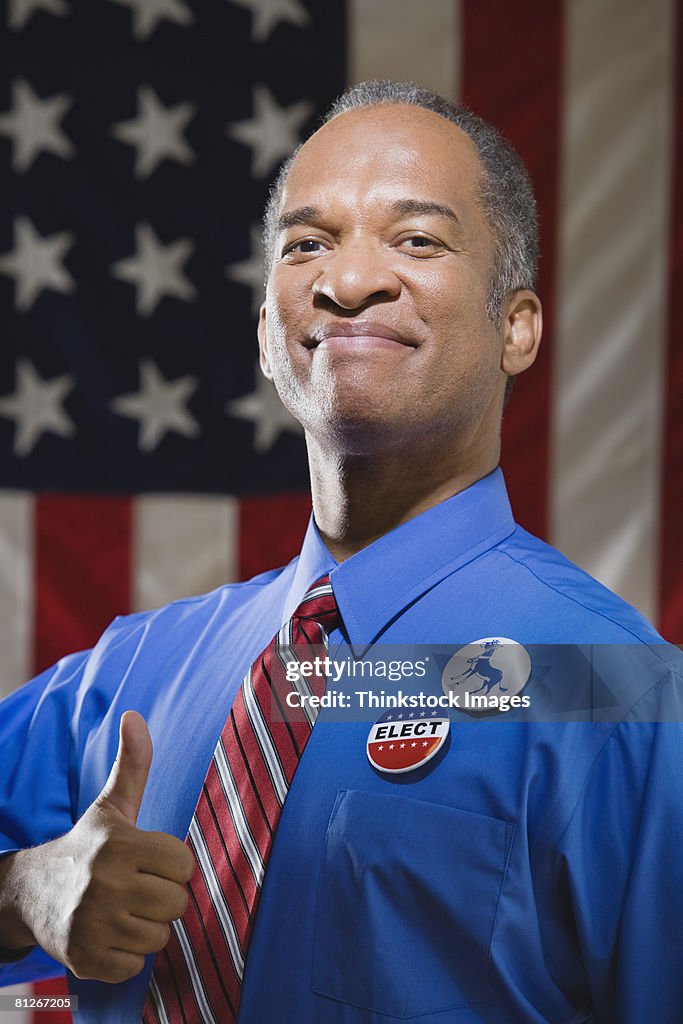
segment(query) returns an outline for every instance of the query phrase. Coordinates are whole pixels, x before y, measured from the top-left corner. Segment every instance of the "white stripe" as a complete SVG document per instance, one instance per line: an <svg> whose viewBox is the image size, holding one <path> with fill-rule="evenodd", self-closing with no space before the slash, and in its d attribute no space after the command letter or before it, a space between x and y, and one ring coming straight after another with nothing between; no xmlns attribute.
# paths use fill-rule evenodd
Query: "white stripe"
<svg viewBox="0 0 683 1024"><path fill-rule="evenodd" d="M194 817L190 826L189 834L192 844L202 875L221 926L226 943L239 980L243 979L244 958L234 923L216 875L215 868L205 840L198 822Z"/></svg>
<svg viewBox="0 0 683 1024"><path fill-rule="evenodd" d="M263 880L264 866L260 853L256 845L240 799L225 752L222 737L218 742L214 755L214 760L219 778L231 813L235 830L245 855L249 863L256 884L259 889Z"/></svg>
<svg viewBox="0 0 683 1024"><path fill-rule="evenodd" d="M34 1017L33 1011L29 1009L23 1009L11 1010L0 1010L0 1024L32 1024ZM32 998L36 993L32 986L28 985L17 985L10 988L3 988L2 991L3 996L14 996L18 998Z"/></svg>
<svg viewBox="0 0 683 1024"><path fill-rule="evenodd" d="M552 540L569 556L651 617L655 614L662 389L666 335L666 295L671 144L674 0L576 0L565 6L566 42L565 148L563 162L556 347L554 355L555 391L553 435Z"/></svg>
<svg viewBox="0 0 683 1024"><path fill-rule="evenodd" d="M29 678L32 673L34 566L34 501L31 495L10 492L0 495L0 649L2 656L0 667L0 697L10 693Z"/></svg>
<svg viewBox="0 0 683 1024"><path fill-rule="evenodd" d="M179 919L171 923L176 935L187 966L196 999L202 1014L202 1024L220 1024L211 1010L201 977L196 964L190 940L182 920Z"/></svg>
<svg viewBox="0 0 683 1024"><path fill-rule="evenodd" d="M452 99L457 99L460 93L460 3L456 0L351 0L347 6L349 58L347 78L349 85L371 78L387 78L401 81L412 80L435 90Z"/></svg>
<svg viewBox="0 0 683 1024"><path fill-rule="evenodd" d="M170 1024L166 1008L160 990L153 974L150 981L150 992L153 1004L162 1024Z"/></svg>
<svg viewBox="0 0 683 1024"><path fill-rule="evenodd" d="M233 498L218 496L177 496L153 495L136 499L133 504L133 548L133 609L138 610L158 607L175 599L208 591L237 578L237 564L238 502Z"/></svg>
<svg viewBox="0 0 683 1024"><path fill-rule="evenodd" d="M273 744L271 735L263 719L260 707L254 693L251 668L242 684L244 705L261 750L280 805L284 804L288 789L287 781L276 749Z"/></svg>

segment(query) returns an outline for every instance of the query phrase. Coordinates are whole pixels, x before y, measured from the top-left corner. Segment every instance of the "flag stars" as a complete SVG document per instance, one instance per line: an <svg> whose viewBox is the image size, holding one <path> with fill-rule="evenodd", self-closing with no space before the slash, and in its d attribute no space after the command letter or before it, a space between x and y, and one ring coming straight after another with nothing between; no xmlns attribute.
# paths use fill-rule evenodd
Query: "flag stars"
<svg viewBox="0 0 683 1024"><path fill-rule="evenodd" d="M10 138L13 147L12 166L16 172L24 172L31 166L38 154L44 151L66 159L72 157L76 151L61 128L59 123L73 103L72 97L65 93L42 99L36 94L25 79L19 78L12 82L12 108L0 116L0 135Z"/></svg>
<svg viewBox="0 0 683 1024"><path fill-rule="evenodd" d="M181 0L111 0L109 1L130 8L133 13L133 35L138 40L144 40L151 35L162 20L167 20L179 25L186 25L192 23L194 19L191 9Z"/></svg>
<svg viewBox="0 0 683 1024"><path fill-rule="evenodd" d="M74 291L75 283L71 275L62 265L62 261L74 242L74 236L68 232L59 232L49 236L40 236L28 218L21 216L15 219L14 231L15 239L14 249L0 257L0 273L12 277L15 283L15 305L19 311L29 310L43 290L48 289L63 293Z"/></svg>
<svg viewBox="0 0 683 1024"><path fill-rule="evenodd" d="M235 5L245 8L252 12L252 37L255 42L261 42L265 40L276 25L281 22L287 22L301 28L310 22L310 15L298 0L231 0Z"/></svg>
<svg viewBox="0 0 683 1024"><path fill-rule="evenodd" d="M70 13L68 4L63 0L9 0L8 11L8 25L11 30L21 30L34 12L40 10L51 14L57 17L65 17Z"/></svg>
<svg viewBox="0 0 683 1024"><path fill-rule="evenodd" d="M253 447L257 453L264 453L270 450L283 432L303 434L301 424L290 414L281 401L273 384L263 376L257 363L255 369L255 390L251 393L228 402L225 409L233 417L254 423Z"/></svg>
<svg viewBox="0 0 683 1024"><path fill-rule="evenodd" d="M264 253L261 229L259 224L251 224L250 229L250 258L230 264L226 268L226 275L229 279L251 288L251 312L254 317L258 316L264 292Z"/></svg>
<svg viewBox="0 0 683 1024"><path fill-rule="evenodd" d="M186 102L170 107L164 106L151 88L143 84L138 91L138 113L136 118L113 125L110 131L114 138L136 148L135 176L142 179L150 176L164 159L174 160L185 165L194 163L195 154L181 134L196 113L196 106Z"/></svg>
<svg viewBox="0 0 683 1024"><path fill-rule="evenodd" d="M13 420L15 424L14 451L17 456L26 456L30 454L44 433L49 432L61 437L69 437L75 435L75 426L63 407L63 402L76 384L74 375L66 374L46 380L40 377L32 365L26 360L20 359L17 364L15 392L0 399L0 416Z"/></svg>
<svg viewBox="0 0 683 1024"><path fill-rule="evenodd" d="M153 451L168 432L173 431L185 437L194 438L200 434L200 426L185 405L197 389L199 383L195 377L185 376L173 381L166 380L151 360L143 359L140 363L140 388L138 392L116 397L109 406L116 414L137 420L139 424L139 434L138 445L141 451L147 453Z"/></svg>
<svg viewBox="0 0 683 1024"><path fill-rule="evenodd" d="M235 123L227 129L227 134L237 141L252 148L251 173L258 178L265 178L283 159L291 154L298 144L300 131L313 112L313 104L308 100L302 100L286 108L280 107L264 85L255 85L253 93L254 114L251 119Z"/></svg>
<svg viewBox="0 0 683 1024"><path fill-rule="evenodd" d="M183 239L164 245L157 237L149 224L143 222L135 226L136 250L135 255L114 264L111 269L113 276L136 286L136 311L141 316L150 316L164 296L174 297L188 301L196 298L196 290L182 270L182 266L195 249L190 239Z"/></svg>

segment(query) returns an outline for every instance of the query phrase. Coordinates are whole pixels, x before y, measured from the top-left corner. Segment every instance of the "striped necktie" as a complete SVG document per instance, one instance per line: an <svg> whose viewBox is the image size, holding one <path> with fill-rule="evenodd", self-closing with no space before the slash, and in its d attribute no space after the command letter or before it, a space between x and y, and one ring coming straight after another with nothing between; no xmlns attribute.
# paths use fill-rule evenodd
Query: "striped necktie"
<svg viewBox="0 0 683 1024"><path fill-rule="evenodd" d="M327 680L322 673L290 683L286 678L286 663L314 657L327 647L327 635L340 623L339 615L328 575L323 577L308 590L300 605L253 664L242 683L216 747L186 839L198 864L188 888L190 900L183 918L173 922L169 944L157 955L142 1020L144 1024L229 1024L236 1020L246 956L265 870L284 801L318 713L305 702L295 721L288 721L287 693L324 695Z"/></svg>

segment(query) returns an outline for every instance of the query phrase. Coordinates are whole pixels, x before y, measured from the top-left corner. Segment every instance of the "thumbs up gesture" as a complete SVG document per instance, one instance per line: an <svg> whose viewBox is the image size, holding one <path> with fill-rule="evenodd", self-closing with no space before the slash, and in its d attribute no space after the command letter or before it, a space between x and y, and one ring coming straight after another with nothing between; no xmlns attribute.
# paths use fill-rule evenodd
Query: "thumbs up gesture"
<svg viewBox="0 0 683 1024"><path fill-rule="evenodd" d="M141 831L135 827L152 760L152 743L144 718L131 710L122 715L118 754L104 788L71 831L51 842L11 855L0 878L3 891L9 894L18 919L11 920L8 911L0 915L0 946L37 944L79 977L110 982L126 981L143 970L145 954L161 951L169 940L169 922L183 915L188 899L185 886L194 872L195 860L185 844L166 833Z"/></svg>

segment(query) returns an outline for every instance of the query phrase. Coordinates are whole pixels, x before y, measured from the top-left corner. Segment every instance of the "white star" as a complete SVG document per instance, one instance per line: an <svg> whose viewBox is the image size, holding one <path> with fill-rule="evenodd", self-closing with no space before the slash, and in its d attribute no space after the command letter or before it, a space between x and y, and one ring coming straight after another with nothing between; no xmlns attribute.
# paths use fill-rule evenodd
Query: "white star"
<svg viewBox="0 0 683 1024"><path fill-rule="evenodd" d="M394 749L395 744L390 744L389 747L390 750Z"/></svg>
<svg viewBox="0 0 683 1024"><path fill-rule="evenodd" d="M405 743L401 743L400 745L400 749L404 749L405 747Z"/></svg>
<svg viewBox="0 0 683 1024"><path fill-rule="evenodd" d="M13 277L16 285L15 302L18 309L23 311L29 309L41 291L47 288L64 293L72 291L75 286L74 280L66 269L61 265L61 261L75 239L70 232L59 232L47 237L40 236L35 230L29 219L23 216L15 218L15 245L13 250L0 257L0 273Z"/></svg>
<svg viewBox="0 0 683 1024"><path fill-rule="evenodd" d="M152 360L141 360L140 367L141 388L138 392L120 396L111 401L110 407L116 413L139 421L140 428L138 445L143 452L150 452L155 448L168 431L173 431L187 437L197 437L200 432L200 426L184 405L197 389L198 383L196 377L186 376L173 381L165 380Z"/></svg>
<svg viewBox="0 0 683 1024"><path fill-rule="evenodd" d="M402 713L398 715L398 720L402 720L404 716L403 715Z"/></svg>
<svg viewBox="0 0 683 1024"><path fill-rule="evenodd" d="M147 178L164 158L173 159L183 164L194 163L195 155L181 134L187 124L195 116L196 106L189 103L182 103L172 107L165 107L150 87L143 85L138 89L138 116L130 121L122 122L112 126L111 133L118 140L137 148L135 174L138 178Z"/></svg>
<svg viewBox="0 0 683 1024"><path fill-rule="evenodd" d="M226 276L230 279L251 288L251 311L254 316L258 315L264 292L264 254L261 227L257 224L252 224L250 228L250 248L251 256L247 259L226 266Z"/></svg>
<svg viewBox="0 0 683 1024"><path fill-rule="evenodd" d="M428 742L427 741L423 741L422 745L423 747L427 747L428 746Z"/></svg>
<svg viewBox="0 0 683 1024"><path fill-rule="evenodd" d="M192 301L196 295L195 288L183 273L181 267L194 250L193 243L188 239L180 239L166 245L160 242L149 224L140 222L136 227L136 254L114 264L110 270L114 276L135 285L137 289L136 310L140 316L149 316L165 295Z"/></svg>
<svg viewBox="0 0 683 1024"><path fill-rule="evenodd" d="M49 431L59 436L68 437L75 433L75 426L62 407L63 400L75 385L75 379L70 373L48 380L42 380L28 361L19 359L16 370L16 388L13 394L0 398L0 416L14 420L16 427L14 442L14 451L19 456L29 455L42 434Z"/></svg>
<svg viewBox="0 0 683 1024"><path fill-rule="evenodd" d="M255 423L254 450L259 453L267 451L271 448L282 432L303 433L303 429L282 403L273 384L263 376L258 365L255 370L256 382L255 392L227 402L225 409L228 413L236 418L250 421Z"/></svg>
<svg viewBox="0 0 683 1024"><path fill-rule="evenodd" d="M381 751L384 749L384 745L379 745L378 750Z"/></svg>
<svg viewBox="0 0 683 1024"><path fill-rule="evenodd" d="M285 157L291 154L298 144L300 130L313 111L313 104L307 100L300 101L287 108L282 108L276 103L268 89L263 85L256 85L253 90L254 104L254 118L233 124L226 130L229 136L252 148L251 172L255 177L264 178Z"/></svg>
<svg viewBox="0 0 683 1024"><path fill-rule="evenodd" d="M413 742L412 744L411 742L411 748L415 748L417 744L415 743L417 742Z"/></svg>
<svg viewBox="0 0 683 1024"><path fill-rule="evenodd" d="M35 10L42 10L59 17L66 17L69 13L69 6L62 0L9 0L9 11L8 24L11 29L16 30L22 29Z"/></svg>
<svg viewBox="0 0 683 1024"><path fill-rule="evenodd" d="M0 116L0 134L12 140L13 146L12 166L15 171L22 172L30 167L38 153L43 150L67 158L74 155L74 148L59 126L59 122L73 102L68 94L60 94L50 98L40 99L25 79L16 79L12 84L12 110Z"/></svg>
<svg viewBox="0 0 683 1024"><path fill-rule="evenodd" d="M251 11L253 15L252 24L252 35L254 40L258 42L265 40L274 26L280 22L285 21L298 26L304 26L310 22L310 16L297 0L233 0L234 3Z"/></svg>
<svg viewBox="0 0 683 1024"><path fill-rule="evenodd" d="M160 21L166 19L181 25L186 25L193 22L194 16L182 0L111 0L111 1L130 8L133 12L133 33L136 39L145 39L153 32Z"/></svg>

